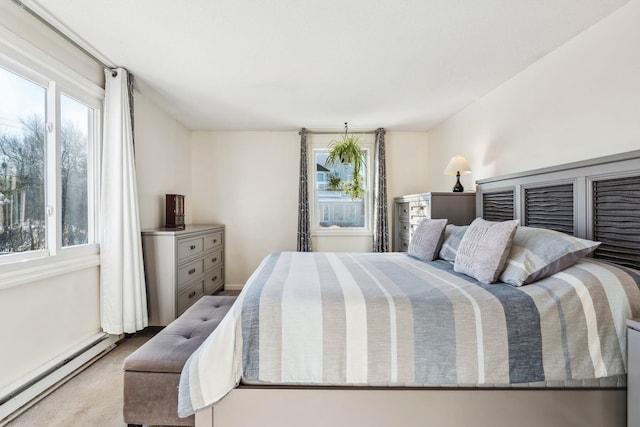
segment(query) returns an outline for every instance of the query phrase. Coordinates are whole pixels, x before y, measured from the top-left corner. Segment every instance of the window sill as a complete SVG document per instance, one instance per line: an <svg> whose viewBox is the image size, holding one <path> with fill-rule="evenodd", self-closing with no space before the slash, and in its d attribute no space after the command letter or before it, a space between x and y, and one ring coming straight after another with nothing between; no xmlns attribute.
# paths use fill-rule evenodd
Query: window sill
<svg viewBox="0 0 640 427"><path fill-rule="evenodd" d="M0 290L6 289L28 283L82 270L100 265L100 258L97 244L92 246L71 252L55 256L50 256L33 259L28 259L0 265Z"/></svg>
<svg viewBox="0 0 640 427"><path fill-rule="evenodd" d="M317 229L312 232L312 237L372 237L374 233L370 230L362 230L340 229Z"/></svg>

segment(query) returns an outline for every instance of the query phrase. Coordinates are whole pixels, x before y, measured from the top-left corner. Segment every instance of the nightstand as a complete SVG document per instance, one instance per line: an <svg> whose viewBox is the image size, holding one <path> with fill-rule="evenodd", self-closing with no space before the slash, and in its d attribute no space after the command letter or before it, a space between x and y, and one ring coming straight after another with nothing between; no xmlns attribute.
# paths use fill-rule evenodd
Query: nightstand
<svg viewBox="0 0 640 427"><path fill-rule="evenodd" d="M627 394L627 426L640 427L640 318L627 320L627 343L628 365Z"/></svg>
<svg viewBox="0 0 640 427"><path fill-rule="evenodd" d="M406 252L414 232L419 222L425 218L440 219L447 218L449 224L462 225L468 225L476 218L475 192L429 192L403 196L394 198L393 250L397 252Z"/></svg>

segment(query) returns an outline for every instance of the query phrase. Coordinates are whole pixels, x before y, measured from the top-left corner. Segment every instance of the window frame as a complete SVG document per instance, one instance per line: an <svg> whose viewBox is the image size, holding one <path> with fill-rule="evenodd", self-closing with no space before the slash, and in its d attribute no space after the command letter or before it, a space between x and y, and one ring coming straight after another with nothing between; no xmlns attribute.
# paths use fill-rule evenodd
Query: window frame
<svg viewBox="0 0 640 427"><path fill-rule="evenodd" d="M88 266L99 265L99 218L100 154L102 141L102 114L105 90L67 66L34 47L15 35L0 28L0 67L45 88L45 197L46 249L37 250L1 255L0 260L0 288L10 287L35 278L42 278L77 270ZM61 98L62 94L84 104L93 110L89 120L87 156L87 172L88 244L62 247L61 189L60 150ZM17 277L16 272L21 274L23 278Z"/></svg>
<svg viewBox="0 0 640 427"><path fill-rule="evenodd" d="M316 199L317 174L315 168L315 152L322 150L328 150L330 142L339 137L340 133L332 134L315 134L310 133L308 137L308 177L310 177L308 184L309 191L310 211L310 219L312 236L373 236L373 207L375 152L375 142L373 135L365 134L361 135L356 133L360 138L359 142L363 150L367 150L367 163L365 169L367 184L365 198L365 227L357 227L327 228L318 227L318 219L322 214L319 210L319 206Z"/></svg>

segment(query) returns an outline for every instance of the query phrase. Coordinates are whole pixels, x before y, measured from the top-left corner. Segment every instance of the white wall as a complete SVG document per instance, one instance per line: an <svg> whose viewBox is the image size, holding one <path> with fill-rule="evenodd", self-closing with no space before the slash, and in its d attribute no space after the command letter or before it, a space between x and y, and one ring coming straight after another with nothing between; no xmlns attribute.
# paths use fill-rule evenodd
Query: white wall
<svg viewBox="0 0 640 427"><path fill-rule="evenodd" d="M295 132L193 132L191 141L192 149L193 185L193 218L195 223L223 223L226 227L226 284L231 285L242 285L264 257L272 252L296 250L298 186L300 136ZM427 132L387 132L386 138L389 211L391 216L393 196L428 191L426 167ZM361 250L369 250L371 246L371 237L367 239L357 238L355 242L349 238L314 238L314 250L355 250L362 246Z"/></svg>
<svg viewBox="0 0 640 427"><path fill-rule="evenodd" d="M95 267L48 279L0 290L0 339L3 344L0 369L0 389L21 378L58 356L77 346L82 342L101 332L99 302L99 269Z"/></svg>
<svg viewBox="0 0 640 427"><path fill-rule="evenodd" d="M473 174L461 177L465 189L472 189L475 180L505 174L640 149L640 24L640 0L633 0L610 16L587 30L432 130L429 134L429 187L435 191L449 191L455 179L441 174L451 156L462 155L469 160Z"/></svg>
<svg viewBox="0 0 640 427"><path fill-rule="evenodd" d="M163 226L165 222L165 194L185 194L185 222L192 223L192 211L191 207L193 202L191 160L190 131L141 93L136 90L134 103L135 109L135 146L136 172L138 191L141 229L152 228Z"/></svg>

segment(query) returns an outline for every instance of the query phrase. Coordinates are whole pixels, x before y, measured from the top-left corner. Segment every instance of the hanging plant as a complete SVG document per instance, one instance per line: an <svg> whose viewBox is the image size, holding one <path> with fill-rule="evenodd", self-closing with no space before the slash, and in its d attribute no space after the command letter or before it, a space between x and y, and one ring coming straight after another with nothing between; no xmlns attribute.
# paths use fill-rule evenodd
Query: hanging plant
<svg viewBox="0 0 640 427"><path fill-rule="evenodd" d="M365 152L359 144L359 136L348 135L347 128L347 123L345 123L345 132L341 139L332 141L329 147L329 154L324 166L333 167L343 164L350 164L353 168L351 180L343 183L343 192L353 200L362 198L365 194L365 190L363 186L363 177L360 172L366 164L365 159Z"/></svg>

